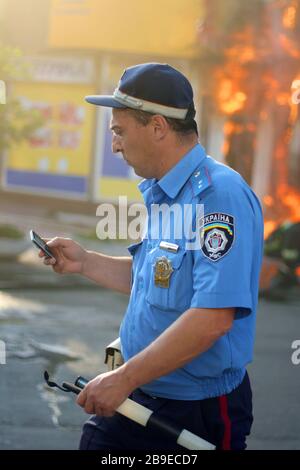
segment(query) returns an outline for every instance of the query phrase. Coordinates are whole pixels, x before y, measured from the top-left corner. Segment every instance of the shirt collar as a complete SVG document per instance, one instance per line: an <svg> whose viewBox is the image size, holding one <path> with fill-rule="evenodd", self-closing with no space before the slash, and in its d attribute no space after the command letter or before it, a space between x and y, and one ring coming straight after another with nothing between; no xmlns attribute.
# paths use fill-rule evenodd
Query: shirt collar
<svg viewBox="0 0 300 470"><path fill-rule="evenodd" d="M198 143L174 166L158 181L154 178L150 179L145 179L140 182L138 186L142 194L144 194L148 188L156 184L171 198L175 198L181 189L194 171L206 157L206 153L203 147Z"/></svg>
<svg viewBox="0 0 300 470"><path fill-rule="evenodd" d="M149 178L151 179L143 179L138 185L138 187L141 193L143 194L148 188L154 184L155 184L156 180L153 178Z"/></svg>
<svg viewBox="0 0 300 470"><path fill-rule="evenodd" d="M158 181L158 184L163 191L171 198L175 198L196 168L197 168L204 159L206 157L206 153L203 147L198 143L173 167Z"/></svg>

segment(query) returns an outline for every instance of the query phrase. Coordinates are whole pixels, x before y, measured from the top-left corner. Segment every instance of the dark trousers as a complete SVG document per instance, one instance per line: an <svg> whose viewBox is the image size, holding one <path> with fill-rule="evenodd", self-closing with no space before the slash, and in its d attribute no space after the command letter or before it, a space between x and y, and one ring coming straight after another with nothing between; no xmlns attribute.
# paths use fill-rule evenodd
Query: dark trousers
<svg viewBox="0 0 300 470"><path fill-rule="evenodd" d="M247 372L242 382L232 393L218 397L196 401L173 400L162 398L154 398L144 394L141 390L137 390L129 397L150 409L159 417L191 432L216 445L217 449L230 450L244 450L246 446L246 438L250 433L253 418L252 413L252 394ZM178 445L173 438L154 428L142 426L117 413L113 417L107 418L99 416L92 416L84 425L80 443L80 450L104 450L111 451L126 450L155 451L172 451L183 452L184 448Z"/></svg>

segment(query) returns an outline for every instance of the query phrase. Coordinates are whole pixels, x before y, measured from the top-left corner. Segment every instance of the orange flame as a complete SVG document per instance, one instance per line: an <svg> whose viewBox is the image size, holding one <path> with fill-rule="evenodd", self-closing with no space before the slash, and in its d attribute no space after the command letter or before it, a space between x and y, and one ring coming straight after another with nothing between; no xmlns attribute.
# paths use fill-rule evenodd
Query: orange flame
<svg viewBox="0 0 300 470"><path fill-rule="evenodd" d="M264 226L264 239L268 238L268 237L275 229L278 224L273 220L268 220L270 221L265 221Z"/></svg>
<svg viewBox="0 0 300 470"><path fill-rule="evenodd" d="M280 201L280 211L278 216L277 214L276 220L267 218L265 221L265 227L264 234L266 239L274 229L281 223L287 220L294 222L298 222L300 219L300 193L295 189L285 184L281 184L279 187L275 198L270 195L266 195L263 199L264 204L267 208L267 210L275 210L275 200Z"/></svg>
<svg viewBox="0 0 300 470"><path fill-rule="evenodd" d="M217 96L220 108L225 114L230 115L234 113L243 109L244 105L246 101L247 97L245 93L237 89L236 85L233 79L225 78L219 84L218 96Z"/></svg>
<svg viewBox="0 0 300 470"><path fill-rule="evenodd" d="M278 196L279 200L282 200L284 205L286 206L289 212L288 216L289 220L294 221L299 221L300 219L300 195L298 191L284 184L281 184L278 190Z"/></svg>
<svg viewBox="0 0 300 470"><path fill-rule="evenodd" d="M266 195L263 199L264 204L268 207L270 207L274 204L274 200L273 197L269 196L271 195Z"/></svg>
<svg viewBox="0 0 300 470"><path fill-rule="evenodd" d="M289 6L284 10L283 14L282 21L283 26L287 29L294 29L296 24L296 13L297 11L296 2L293 2L292 5Z"/></svg>
<svg viewBox="0 0 300 470"><path fill-rule="evenodd" d="M269 235L277 226L286 220L293 222L300 220L300 193L288 185L289 177L288 159L293 135L293 130L299 117L300 107L292 97L292 91L300 77L296 77L290 90L289 85L290 74L296 75L293 71L297 69L300 57L300 49L293 31L296 27L297 14L300 7L299 0L279 0L274 8L280 7L282 12L281 25L275 37L272 24L266 32L266 38L272 35L273 40L269 49L267 42L257 41L256 30L250 26L245 26L243 30L233 34L231 38L232 42L225 52L225 61L214 74L218 87L214 95L217 103L218 110L227 117L224 129L223 155L228 156L233 135L246 131L253 132L253 141L255 146L255 120L239 120L239 125L233 114L248 111L250 115L256 105L261 120L270 119L272 110L276 107L276 116L283 120L278 123L280 138L274 137L272 152L274 176L273 186L277 189L264 197L264 204L266 216L265 227L265 238ZM252 97L254 87L249 87L249 80L253 85L252 64L269 62L269 51L274 54L278 53L278 58L286 57L287 67L294 67L286 71L274 71L273 67L262 67L261 72L262 87L258 84L257 89L261 94L261 101L266 106L260 107Z"/></svg>
<svg viewBox="0 0 300 470"><path fill-rule="evenodd" d="M279 42L283 50L292 57L296 59L299 59L300 57L300 52L296 47L293 42L288 37L283 34L280 34L279 37Z"/></svg>

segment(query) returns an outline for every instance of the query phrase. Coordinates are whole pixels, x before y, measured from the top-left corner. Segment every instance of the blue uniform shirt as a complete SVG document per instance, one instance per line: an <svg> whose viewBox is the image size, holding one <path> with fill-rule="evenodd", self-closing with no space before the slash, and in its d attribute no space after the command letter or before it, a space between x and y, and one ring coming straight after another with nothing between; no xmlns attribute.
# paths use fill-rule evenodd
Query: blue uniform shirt
<svg viewBox="0 0 300 470"><path fill-rule="evenodd" d="M154 179L143 180L139 185L149 215L153 204L165 204L172 208L175 203L180 210L161 224L149 216L148 223L148 232L141 242L130 246L129 250L133 258L132 273L132 288L127 310L121 325L120 332L123 356L126 361L144 349L189 308L217 308L236 307L235 321L230 331L215 342L211 348L180 368L141 387L144 392L150 395L182 400L198 400L229 393L240 384L244 376L246 364L252 361L259 279L263 250L263 218L259 201L249 186L237 172L207 156L203 148L198 144L158 181ZM202 244L194 250L186 243L194 238L186 230L186 225L202 235ZM167 283L163 285L157 281L159 262L162 258L168 265ZM162 246L161 242L175 243L175 250L171 251ZM204 204L204 214L200 217L196 210L197 204ZM183 237L177 231L184 226Z"/></svg>

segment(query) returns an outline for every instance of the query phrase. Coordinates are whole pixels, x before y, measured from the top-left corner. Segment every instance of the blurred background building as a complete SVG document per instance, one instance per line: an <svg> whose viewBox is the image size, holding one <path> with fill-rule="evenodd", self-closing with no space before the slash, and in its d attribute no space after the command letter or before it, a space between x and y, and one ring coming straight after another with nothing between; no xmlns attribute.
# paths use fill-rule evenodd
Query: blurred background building
<svg viewBox="0 0 300 470"><path fill-rule="evenodd" d="M39 109L45 119L44 125L35 131L30 139L10 149L7 154L2 177L2 187L7 190L94 201L117 198L119 194L126 195L132 200L140 199L134 174L118 155L112 155L110 148L111 138L108 126L110 115L110 109L96 108L84 103L84 95L113 92L124 69L133 64L150 61L168 62L185 72L198 90L198 79L196 61L198 50L196 39L196 23L202 13L201 1L195 0L173 0L149 2L130 1L129 4L118 0L113 1L85 0L80 1L18 0L2 1L3 42L21 48L30 65L30 73L27 80L13 83L9 92L19 98L25 108Z"/></svg>
<svg viewBox="0 0 300 470"><path fill-rule="evenodd" d="M110 0L0 0L0 38L2 44L21 49L30 70L26 78L9 81L7 107L11 98L18 98L24 110L39 110L44 123L36 129L30 137L2 151L2 173L1 180L2 196L10 197L14 194L45 196L44 200L79 201L95 203L105 200L116 200L120 194L127 195L130 200L139 200L136 177L119 155L112 155L110 148L111 137L108 127L110 110L85 104L84 96L88 94L113 92L124 68L133 64L150 61L167 62L183 71L191 81L194 89L200 137L209 154L239 171L254 189L264 204L267 236L280 223L287 219L292 221L300 219L300 130L299 105L295 99L300 77L300 0L254 0L248 3L235 0L154 0L150 2Z"/></svg>

